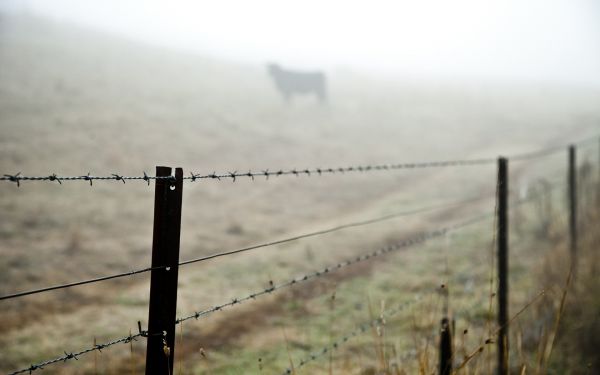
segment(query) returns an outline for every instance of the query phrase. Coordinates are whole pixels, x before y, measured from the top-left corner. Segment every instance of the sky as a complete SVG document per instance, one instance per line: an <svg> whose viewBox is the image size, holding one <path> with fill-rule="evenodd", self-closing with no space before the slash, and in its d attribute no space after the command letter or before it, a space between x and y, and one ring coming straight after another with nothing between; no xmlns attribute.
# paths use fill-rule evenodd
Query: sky
<svg viewBox="0 0 600 375"><path fill-rule="evenodd" d="M147 43L183 49L230 60L260 63L275 61L289 66L306 69L330 69L339 67L420 77L482 77L501 79L557 82L600 87L600 0L397 0L393 1L313 0L292 1L282 0L212 0L101 0L0 0L6 7L23 10L120 35Z"/></svg>

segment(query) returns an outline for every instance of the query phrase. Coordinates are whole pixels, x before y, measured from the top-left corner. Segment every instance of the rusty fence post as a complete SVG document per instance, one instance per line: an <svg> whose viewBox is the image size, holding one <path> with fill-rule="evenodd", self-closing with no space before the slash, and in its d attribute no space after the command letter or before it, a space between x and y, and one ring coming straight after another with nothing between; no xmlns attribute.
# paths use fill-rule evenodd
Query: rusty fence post
<svg viewBox="0 0 600 375"><path fill-rule="evenodd" d="M175 327L177 296L178 270L181 220L183 173L182 168L176 168L175 175L172 179L155 179L155 186L154 227L153 231L152 262L153 269L151 273L148 331L145 374L162 375L173 374L173 364L175 348ZM157 177L171 176L172 171L170 167L159 167L155 168Z"/></svg>
<svg viewBox="0 0 600 375"><path fill-rule="evenodd" d="M498 362L497 375L508 375L508 270L508 168L508 160L502 157L498 159L498 197L497 238L498 290L498 314L497 321L498 325L497 348Z"/></svg>
<svg viewBox="0 0 600 375"><path fill-rule="evenodd" d="M569 188L568 192L569 210L569 233L570 245L571 267L573 275L574 277L577 272L577 249L578 245L577 230L577 180L576 176L577 172L576 157L576 149L574 145L569 146L568 159L568 184Z"/></svg>
<svg viewBox="0 0 600 375"><path fill-rule="evenodd" d="M441 320L440 339L440 344L439 351L440 355L439 362L439 375L450 375L453 369L452 364L453 353L452 352L452 331L447 317L445 317Z"/></svg>

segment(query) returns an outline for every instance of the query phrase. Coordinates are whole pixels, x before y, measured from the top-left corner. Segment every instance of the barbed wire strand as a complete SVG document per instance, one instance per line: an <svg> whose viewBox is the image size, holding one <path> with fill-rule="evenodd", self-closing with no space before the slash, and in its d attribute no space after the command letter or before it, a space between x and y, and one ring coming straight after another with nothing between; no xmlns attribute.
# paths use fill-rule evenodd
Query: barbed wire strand
<svg viewBox="0 0 600 375"><path fill-rule="evenodd" d="M24 373L28 373L30 374L37 370L43 370L46 366L61 362L65 363L70 360L79 360L80 356L96 351L100 352L104 349L121 343L129 343L132 341L137 341L138 338L143 337L145 338L149 336L148 331L141 330L141 323L138 321L138 328L139 332L136 334L126 336L101 344L97 344L91 347L75 352L70 352L64 351L65 354L61 356L31 365L29 367L14 371L7 375L16 375ZM164 333L156 333L157 336L164 336Z"/></svg>
<svg viewBox="0 0 600 375"><path fill-rule="evenodd" d="M449 202L437 205L432 205L411 210L403 211L370 219L348 223L322 230L307 233L280 240L269 242L224 252L180 262L179 266L195 263L229 255L281 244L307 238L326 234L345 229L372 224L400 217L414 215L427 212L454 206L459 206L485 199L487 197L475 197L455 202ZM22 297L35 294L89 284L120 278L132 276L152 271L166 268L166 266L155 266L116 274L107 276L52 286L0 296L0 301Z"/></svg>
<svg viewBox="0 0 600 375"><path fill-rule="evenodd" d="M273 171L266 169L258 171L217 173L205 174L196 174L191 171L190 176L183 177L184 180L188 180L194 182L198 180L230 180L233 182L240 178L249 178L253 180L258 177L263 177L268 180L269 177L292 176L301 176L322 175L339 173L384 171L404 169L414 169L447 167L479 165L493 163L497 159L471 159L393 164L363 165L331 168L281 169ZM89 181L91 186L93 181L106 181L108 180L125 182L129 180L142 180L148 183L152 180L164 179L167 180L174 180L174 176L148 176L144 171L144 176L124 176L116 174L109 176L93 176L89 174L80 176L60 176L54 173L47 176L23 176L20 172L15 174L4 174L0 177L0 181L6 181L13 182L20 186L20 182L25 181L54 181L60 183L67 181Z"/></svg>
<svg viewBox="0 0 600 375"><path fill-rule="evenodd" d="M175 180L175 176L151 176L144 172L143 171L143 176L125 176L118 174L113 174L110 176L94 176L89 173L87 175L75 176L60 176L54 173L47 176L23 176L20 172L15 174L4 174L0 177L0 181L7 181L16 183L19 187L21 181L52 181L61 184L65 181L88 181L92 187L93 185L93 181L106 181L110 180L115 181L121 181L124 185L126 181L133 180L143 180L149 185L151 180Z"/></svg>
<svg viewBox="0 0 600 375"><path fill-rule="evenodd" d="M239 178L249 178L254 181L258 177L263 177L268 180L272 176L276 177L283 176L305 176L357 172L384 171L406 169L417 169L482 165L495 163L498 159L490 156L489 158L467 159L389 164L365 165L330 168L281 169L273 171L262 169L258 171L238 172L238 171L222 173L198 174L192 172L182 179L194 182L198 180L230 180L234 182ZM145 181L149 185L151 180L174 180L174 176L150 176L143 172L143 176L125 176L115 173L108 176L94 176L90 173L78 176L60 176L55 173L44 176L23 176L20 172L15 174L4 174L0 177L0 181L15 182L19 187L21 181L51 181L61 184L65 181L88 181L92 187L94 181L119 181L123 183L130 180L138 180ZM513 155L507 158L517 161L533 159L550 155L565 149L565 145L548 148L532 152ZM582 145L597 139L598 135L571 143L577 145Z"/></svg>

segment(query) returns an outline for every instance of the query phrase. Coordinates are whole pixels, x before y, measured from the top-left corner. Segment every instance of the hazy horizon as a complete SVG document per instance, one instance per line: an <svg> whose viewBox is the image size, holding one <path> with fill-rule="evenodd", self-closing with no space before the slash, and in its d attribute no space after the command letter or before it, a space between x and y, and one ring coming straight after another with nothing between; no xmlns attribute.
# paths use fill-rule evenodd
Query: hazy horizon
<svg viewBox="0 0 600 375"><path fill-rule="evenodd" d="M51 3L36 0L20 1L6 1L0 8L8 12L32 14L105 32L152 45L172 48L237 62L261 63L275 61L301 69L332 69L343 68L370 73L429 79L501 80L600 87L600 6L591 0L510 2L495 1L483 3L467 0L447 4L433 0L417 3L402 1L392 5L382 1L365 5L332 1L321 4L317 2L287 3L265 0L252 3L230 1L208 4L180 0L168 3L156 1L142 2L137 0L93 2L58 0Z"/></svg>

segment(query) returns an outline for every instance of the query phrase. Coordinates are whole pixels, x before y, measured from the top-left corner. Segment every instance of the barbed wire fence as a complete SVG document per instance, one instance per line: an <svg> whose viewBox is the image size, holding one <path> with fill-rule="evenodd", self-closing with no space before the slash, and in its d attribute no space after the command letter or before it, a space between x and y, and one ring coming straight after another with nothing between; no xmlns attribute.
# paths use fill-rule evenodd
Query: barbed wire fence
<svg viewBox="0 0 600 375"><path fill-rule="evenodd" d="M182 261L178 259L182 181L196 182L203 180L226 181L236 182L240 178L250 179L289 176L304 177L351 173L360 173L429 168L446 168L491 165L500 162L495 158L470 159L391 164L365 165L331 168L293 169L270 171L266 169L259 171L196 174L192 172L187 177L179 167L173 176L171 168L157 167L157 175L125 176L116 173L108 176L95 176L90 173L79 176L62 176L52 173L46 176L24 176L19 173L2 175L0 181L15 183L18 188L22 182L46 181L60 183L86 180L92 187L94 181L115 181L119 182L134 181L155 182L156 188L155 205L155 227L162 227L165 231L154 234L152 266L141 269L100 277L3 295L0 300L10 300L32 295L151 272L151 293L148 329L143 330L138 320L138 333L128 335L76 351L63 351L64 355L39 362L9 373L13 375L33 372L54 364L77 360L85 354L106 349L121 343L128 343L143 338L147 340L147 373L172 373L175 348L175 326L189 320L202 318L214 313L305 282L326 276L341 269L429 241L470 225L501 215L506 215L507 207L501 208L494 212L477 215L454 224L427 231L400 241L330 265L316 271L297 276L278 284L271 282L269 287L223 303L179 317L175 317L175 305L171 306L168 313L158 312L156 306L163 304L177 294L177 273L180 266L203 262L212 259L255 250L347 229L364 226L397 218L462 206L488 199L488 197L474 197L353 222L251 246L214 253L206 256ZM326 347L310 355L298 363L298 369L332 350L336 350L353 337L365 331L370 327L383 323L383 316L358 325L356 330L342 336ZM577 213L572 211L576 204L575 169L575 155L576 145L587 145L598 138L588 138L570 146L570 164L569 195L572 221ZM507 159L516 162L538 159L565 151L565 146L514 155ZM387 316L397 315L420 299L416 298L387 312ZM570 226L570 237L576 239L576 227ZM499 334L508 322L498 323ZM572 263L576 262L575 253L572 249ZM175 259L172 255L174 245L177 249ZM501 272L500 277L507 277L506 270ZM293 373L288 367L283 374ZM444 373L444 367L440 364L440 373ZM530 197L519 204L536 197ZM502 232L508 228L499 228Z"/></svg>
<svg viewBox="0 0 600 375"><path fill-rule="evenodd" d="M257 178L263 178L268 181L270 177L293 176L298 177L303 176L307 177L351 173L359 173L411 169L440 168L496 164L497 158L485 158L450 160L407 163L373 164L340 167L289 169L279 169L275 170L263 169L256 171L240 172L236 171L216 173L200 174L189 172L189 176L184 176L183 180L194 182L204 180L230 181L234 182L241 178L247 178L253 181ZM64 176L53 173L43 176L26 176L18 172L13 174L5 173L0 177L0 181L12 182L20 186L21 181L47 181L62 184L63 182L82 181L88 182L92 187L94 181L116 181L124 184L128 181L145 181L149 187L151 181L162 180L175 181L175 176L155 176L149 175L145 172L138 176L128 176L116 173L104 176L95 176L90 173L77 176ZM557 146L535 151L513 155L509 158L514 161L523 161L540 158L564 151L564 146ZM598 139L595 137L590 137L573 143L573 145L586 145Z"/></svg>

